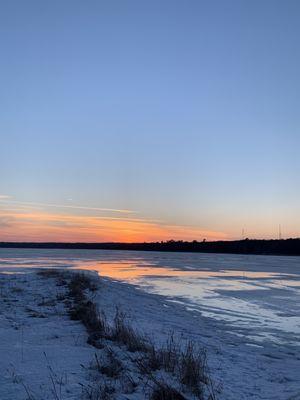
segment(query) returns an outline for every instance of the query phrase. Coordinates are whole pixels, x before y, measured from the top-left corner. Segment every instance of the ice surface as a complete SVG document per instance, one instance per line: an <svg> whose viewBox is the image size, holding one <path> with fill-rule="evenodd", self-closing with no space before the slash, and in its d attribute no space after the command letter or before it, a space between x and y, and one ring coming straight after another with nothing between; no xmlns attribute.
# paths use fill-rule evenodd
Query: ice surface
<svg viewBox="0 0 300 400"><path fill-rule="evenodd" d="M134 284L149 292L164 295L171 301L179 302L189 309L197 310L205 316L224 321L227 329L249 338L261 341L267 338L280 343L297 344L300 334L300 257L206 254L147 252L94 250L92 251L76 250L0 249L0 270L16 270L24 268L57 267L76 268L96 270L101 276L105 276Z"/></svg>
<svg viewBox="0 0 300 400"><path fill-rule="evenodd" d="M63 250L32 250L0 249L0 271L9 273L30 272L35 268L64 267L96 270L103 277L101 289L95 299L108 316L112 316L117 304L128 314L137 327L159 341L171 331L197 341L207 348L213 379L222 383L223 389L220 400L260 399L277 400L300 399L299 299L300 257L247 256L210 254L147 253L143 252ZM87 362L91 350L82 343L78 344L76 331L81 329L64 318L62 324L58 324L56 315L50 316L46 327L43 319L32 319L36 326L26 325L24 339L20 340L23 330L19 327L15 333L14 320L22 321L23 315L2 314L2 316L1 335L2 342L0 367L3 373L1 388L2 394L9 391L12 379L19 380L13 375L19 373L24 381L41 368L46 370L39 379L49 380L43 352L51 353L52 340L58 340L57 354L54 346L52 363L56 363L58 371L74 371L82 379L78 364ZM31 296L39 282L26 273L11 276L21 285L23 279L27 294L24 302L34 301ZM73 345L77 347L76 358L60 358L60 351L70 352ZM49 296L54 289L45 285L37 288L40 295ZM70 391L76 392L72 379ZM7 371L12 359L14 368ZM59 339L54 339L58 329ZM23 340L24 355L20 344ZM38 379L35 386L42 384ZM9 353L5 350L11 346ZM11 279L9 275L4 280Z"/></svg>

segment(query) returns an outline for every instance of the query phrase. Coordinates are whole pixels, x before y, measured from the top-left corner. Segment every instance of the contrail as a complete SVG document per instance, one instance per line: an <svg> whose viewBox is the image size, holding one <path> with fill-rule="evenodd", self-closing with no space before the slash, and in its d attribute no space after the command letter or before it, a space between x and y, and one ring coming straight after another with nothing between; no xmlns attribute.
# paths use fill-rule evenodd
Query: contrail
<svg viewBox="0 0 300 400"><path fill-rule="evenodd" d="M8 202L11 203L21 205L27 205L38 206L47 207L58 208L77 209L95 211L107 211L119 213L128 214L138 213L139 212L131 210L123 209L104 208L100 207L92 207L76 205L67 205L51 204L47 203L29 202L23 202L12 200ZM0 201L3 202L8 203L7 199L9 199L9 196L4 196L0 195Z"/></svg>

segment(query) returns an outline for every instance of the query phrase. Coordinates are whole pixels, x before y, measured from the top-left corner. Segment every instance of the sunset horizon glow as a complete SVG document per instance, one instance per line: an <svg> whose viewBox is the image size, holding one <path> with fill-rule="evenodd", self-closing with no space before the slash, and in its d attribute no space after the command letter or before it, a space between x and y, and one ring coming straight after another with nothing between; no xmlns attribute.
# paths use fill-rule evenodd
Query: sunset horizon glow
<svg viewBox="0 0 300 400"><path fill-rule="evenodd" d="M37 210L31 203L27 202L5 201L3 204L0 197L0 222L1 228L0 237L0 241L27 241L46 242L50 241L59 242L135 242L171 240L201 240L205 239L212 240L226 240L227 236L225 233L206 230L202 230L197 227L167 224L157 220L143 218L107 216L103 215L79 215L62 213L54 213L50 211ZM39 203L40 208L52 208L71 209L89 211L109 211L114 214L116 213L122 215L125 210L119 210L83 206L53 205ZM126 210L126 214L138 214L137 212Z"/></svg>
<svg viewBox="0 0 300 400"><path fill-rule="evenodd" d="M225 232L202 229L196 226L170 223L161 220L142 217L138 211L124 209L116 209L78 205L58 204L49 204L15 201L10 196L0 195L0 241L23 242L87 242L91 243L108 242L121 242L128 243L165 241L170 240L199 241L238 240L242 237L231 235ZM263 239L277 238L271 235L254 235L250 238ZM73 213L76 209L77 214Z"/></svg>

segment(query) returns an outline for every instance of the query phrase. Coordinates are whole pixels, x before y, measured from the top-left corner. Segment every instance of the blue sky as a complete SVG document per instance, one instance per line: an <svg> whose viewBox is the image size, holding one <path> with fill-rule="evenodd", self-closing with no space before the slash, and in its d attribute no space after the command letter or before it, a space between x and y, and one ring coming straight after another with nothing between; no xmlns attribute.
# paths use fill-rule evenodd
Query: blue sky
<svg viewBox="0 0 300 400"><path fill-rule="evenodd" d="M0 128L1 136L0 159L0 226L2 220L2 238L20 238L34 230L36 239L39 229L43 237L53 217L60 228L59 239L72 240L71 229L64 231L63 217L97 217L110 218L116 212L91 210L95 208L131 210L138 219L156 221L158 239L170 237L240 238L243 227L248 237L276 237L280 223L285 236L300 236L300 156L299 76L300 64L300 3L296 1L150 1L44 1L2 1L0 17L1 72L0 79ZM113 236L105 235L105 226L96 226L100 231L82 239L97 240L118 239L117 226ZM134 240L148 238L142 227L132 227ZM39 213L39 225L34 219L33 213ZM19 233L26 219L27 229ZM52 207L51 204L71 207ZM50 238L55 239L56 230Z"/></svg>

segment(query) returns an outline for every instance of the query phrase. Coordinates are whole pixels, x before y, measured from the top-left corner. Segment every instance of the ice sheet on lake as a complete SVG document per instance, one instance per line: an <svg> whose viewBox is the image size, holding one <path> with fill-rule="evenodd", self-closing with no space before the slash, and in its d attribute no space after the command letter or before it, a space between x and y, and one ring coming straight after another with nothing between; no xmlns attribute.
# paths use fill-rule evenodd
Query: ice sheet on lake
<svg viewBox="0 0 300 400"><path fill-rule="evenodd" d="M224 327L242 336L254 338L261 341L267 339L296 345L300 334L300 257L209 254L142 252L95 250L53 250L21 249L0 249L0 270L19 270L23 268L80 268L96 270L101 275L135 284L146 291L164 295L171 301L179 302L189 309L197 310L204 315L224 322Z"/></svg>

